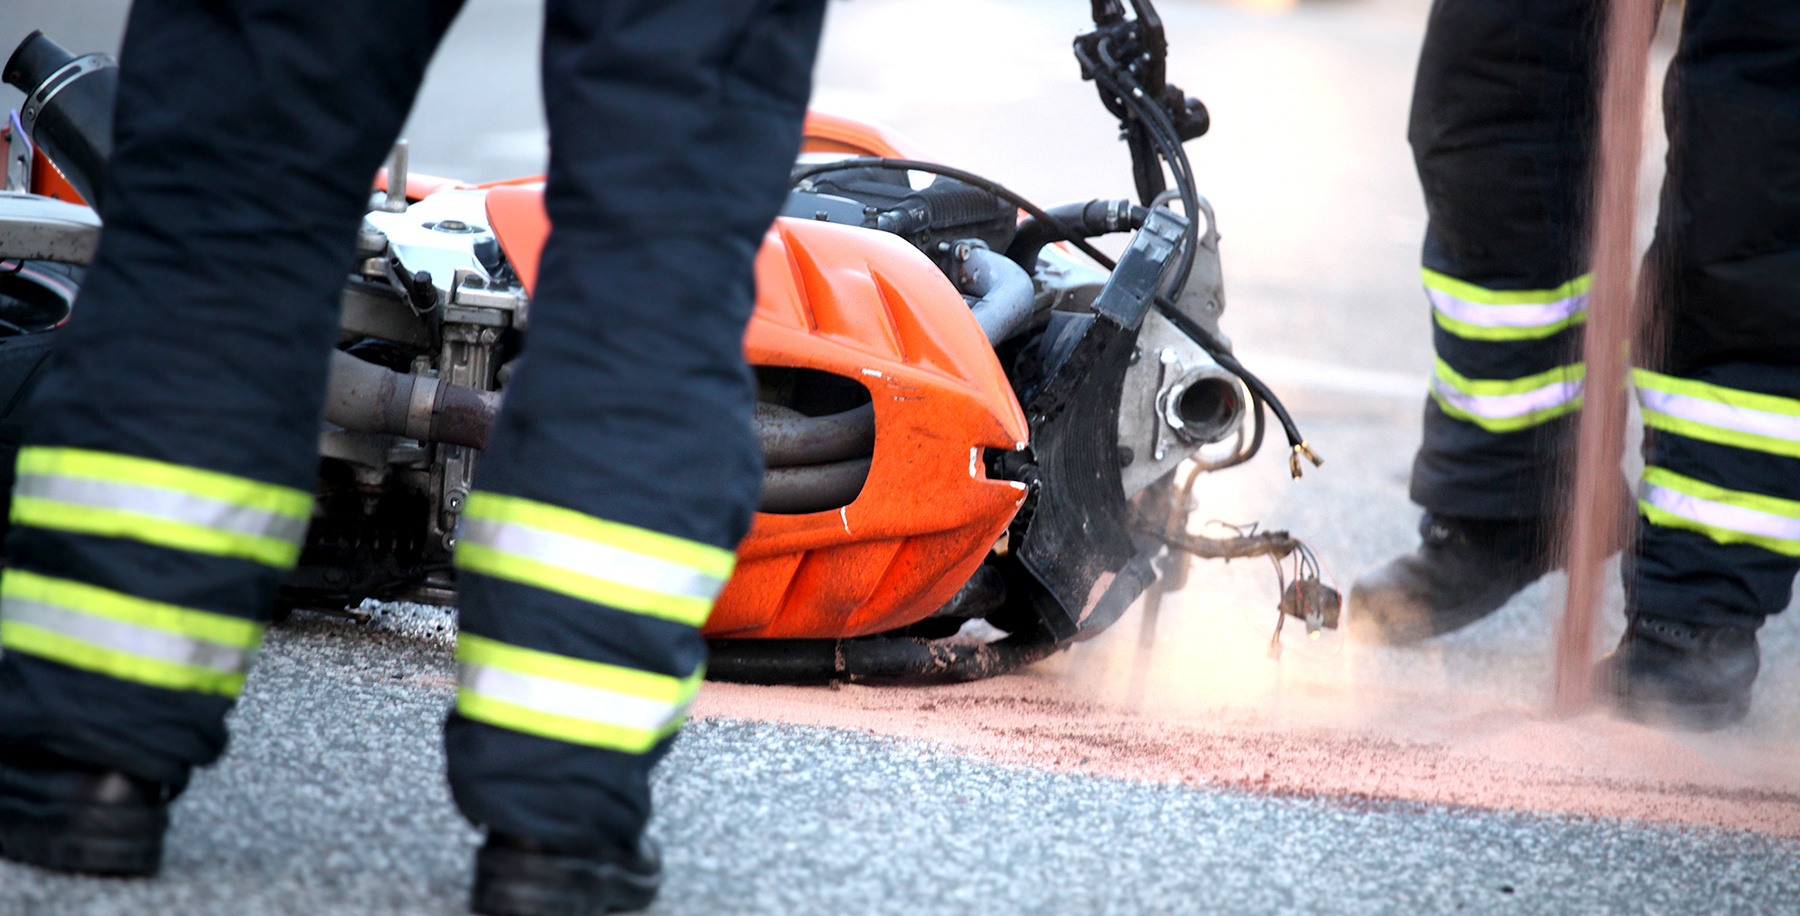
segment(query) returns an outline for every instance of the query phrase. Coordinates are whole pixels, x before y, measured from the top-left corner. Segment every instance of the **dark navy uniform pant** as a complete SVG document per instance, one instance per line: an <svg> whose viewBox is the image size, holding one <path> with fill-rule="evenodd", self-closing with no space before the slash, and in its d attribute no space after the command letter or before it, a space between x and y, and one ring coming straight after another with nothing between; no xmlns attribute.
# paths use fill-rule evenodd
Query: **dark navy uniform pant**
<svg viewBox="0 0 1800 916"><path fill-rule="evenodd" d="M1655 242L1643 272L1656 332L1636 347L1636 382L1647 427L1647 471L1638 496L1645 520L1628 584L1633 611L1701 623L1753 626L1786 605L1800 557L1800 6L1775 0L1690 0L1664 97L1671 148ZM1433 513L1487 519L1533 517L1553 512L1568 475L1583 376L1579 340L1587 302L1586 239L1597 82L1595 53L1604 4L1565 0L1438 0L1433 7L1416 85L1410 135L1430 217L1422 262L1438 359L1412 479L1412 498Z"/></svg>
<svg viewBox="0 0 1800 916"><path fill-rule="evenodd" d="M311 509L321 403L342 286L373 176L400 129L426 66L461 0L138 0L127 26L102 241L73 322L43 381L21 453L0 603L0 743L25 743L174 784L223 752L226 714L258 645L274 593L296 558ZM533 302L531 341L468 503L457 554L463 598L458 703L446 730L451 788L467 816L495 829L572 849L634 836L649 817L648 772L671 738L699 681L705 649L698 632L752 517L762 467L749 420L754 393L741 342L753 301L752 257L783 199L798 143L824 0L548 0L542 70L552 145L546 202L553 221Z"/></svg>

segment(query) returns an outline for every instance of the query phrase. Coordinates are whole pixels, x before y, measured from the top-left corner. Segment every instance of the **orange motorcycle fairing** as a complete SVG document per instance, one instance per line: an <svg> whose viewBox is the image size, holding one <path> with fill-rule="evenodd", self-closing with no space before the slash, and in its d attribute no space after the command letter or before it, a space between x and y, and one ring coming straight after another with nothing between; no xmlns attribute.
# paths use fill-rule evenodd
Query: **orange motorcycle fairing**
<svg viewBox="0 0 1800 916"><path fill-rule="evenodd" d="M784 218L773 225L756 259L757 301L745 338L746 357L754 365L813 369L856 380L868 390L876 409L877 431L870 471L859 496L839 510L795 515L759 514L739 551L739 564L704 630L710 636L741 638L842 638L880 632L918 622L947 601L975 570L1016 513L1026 494L1023 484L987 478L982 449L1023 447L1028 426L1003 370L967 305L948 279L920 252L898 236L866 229ZM487 205L491 227L527 289L532 288L548 226L539 186L490 188Z"/></svg>
<svg viewBox="0 0 1800 916"><path fill-rule="evenodd" d="M869 390L876 410L876 442L869 476L857 498L839 510L798 515L759 514L739 553L739 570L722 594L705 631L714 637L837 638L871 634L914 623L942 606L968 578L1015 515L1025 495L1024 485L987 478L982 449L1023 447L1027 437L1025 418L997 359L961 296L937 267L903 239L872 230L787 218L776 220L756 260L757 305L746 335L746 354L751 364L814 369L858 380Z"/></svg>
<svg viewBox="0 0 1800 916"><path fill-rule="evenodd" d="M906 139L885 127L847 117L809 109L803 126L802 153L840 153L858 156L874 156L923 160L931 159Z"/></svg>

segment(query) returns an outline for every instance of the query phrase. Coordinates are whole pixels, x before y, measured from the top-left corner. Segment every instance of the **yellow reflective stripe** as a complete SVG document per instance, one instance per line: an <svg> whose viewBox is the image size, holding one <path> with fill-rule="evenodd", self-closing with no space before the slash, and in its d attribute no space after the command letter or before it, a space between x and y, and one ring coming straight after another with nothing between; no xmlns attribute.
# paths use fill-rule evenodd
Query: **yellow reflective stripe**
<svg viewBox="0 0 1800 916"><path fill-rule="evenodd" d="M1585 322L1587 316L1584 312L1546 324L1525 326L1484 326L1460 320L1434 309L1433 316L1436 323L1450 333L1465 339L1489 342L1505 342L1541 339L1551 336L1571 326Z"/></svg>
<svg viewBox="0 0 1800 916"><path fill-rule="evenodd" d="M1449 403L1440 393L1433 391L1432 396L1447 415L1476 425L1489 432L1498 433L1516 432L1536 426L1578 410L1582 405L1582 398L1578 397L1553 408L1519 416L1500 418L1484 417Z"/></svg>
<svg viewBox="0 0 1800 916"><path fill-rule="evenodd" d="M106 537L126 538L154 545L206 554L242 558L281 568L292 567L298 560L301 544L275 538L257 536L187 524L118 509L106 509L15 495L11 510L11 522L20 525Z"/></svg>
<svg viewBox="0 0 1800 916"><path fill-rule="evenodd" d="M84 583L46 576L15 568L0 573L0 601L16 599L37 602L191 638L242 649L260 646L264 631L263 625L253 621L148 600Z"/></svg>
<svg viewBox="0 0 1800 916"><path fill-rule="evenodd" d="M173 490L302 520L310 519L313 497L304 491L227 474L126 455L81 449L29 446L20 450L17 462L17 473L86 478Z"/></svg>
<svg viewBox="0 0 1800 916"><path fill-rule="evenodd" d="M1661 527L1688 530L1705 535L1716 542L1724 544L1735 543L1749 544L1790 556L1800 556L1800 540L1781 538L1745 532L1710 524L1673 513L1640 498L1639 509L1648 521Z"/></svg>
<svg viewBox="0 0 1800 916"><path fill-rule="evenodd" d="M526 526L608 545L692 568L702 573L720 578L728 578L735 564L735 554L731 551L638 527L601 519L568 509L522 498L478 491L468 497L463 516Z"/></svg>
<svg viewBox="0 0 1800 916"><path fill-rule="evenodd" d="M1682 475L1662 467L1650 466L1645 469L1642 480L1645 484L1662 487L1709 502L1738 507L1769 515L1800 522L1800 501L1791 500L1744 491L1732 490ZM1795 531L1800 534L1800 526Z"/></svg>
<svg viewBox="0 0 1800 916"><path fill-rule="evenodd" d="M1574 301L1590 292L1592 274L1580 276L1555 288L1534 290L1492 290L1422 267L1422 279L1432 300L1434 320L1448 332L1466 339L1490 342L1516 341L1546 338L1586 319L1585 302Z"/></svg>
<svg viewBox="0 0 1800 916"><path fill-rule="evenodd" d="M95 586L11 568L0 575L0 646L112 677L163 688L235 696L242 688L245 668L261 641L263 626L254 622L143 599Z"/></svg>
<svg viewBox="0 0 1800 916"><path fill-rule="evenodd" d="M1646 409L1642 412L1645 426L1704 441L1789 457L1800 457L1800 443L1792 440L1776 438L1700 423L1656 411Z"/></svg>
<svg viewBox="0 0 1800 916"><path fill-rule="evenodd" d="M468 500L455 554L459 568L565 594L578 599L693 626L703 625L735 562L735 554L726 550L520 498L477 492Z"/></svg>
<svg viewBox="0 0 1800 916"><path fill-rule="evenodd" d="M1638 369L1633 372L1646 426L1694 439L1789 457L1800 457L1800 401L1777 396L1745 391Z"/></svg>
<svg viewBox="0 0 1800 916"><path fill-rule="evenodd" d="M680 702L692 696L703 678L700 672L680 678L520 647L465 632L459 635L456 657L459 661L495 667L528 675L614 691L661 702Z"/></svg>
<svg viewBox="0 0 1800 916"><path fill-rule="evenodd" d="M143 657L99 646L31 625L0 618L0 645L8 651L16 651L84 670L165 689L183 690L235 697L240 693L245 679L243 674Z"/></svg>
<svg viewBox="0 0 1800 916"><path fill-rule="evenodd" d="M1585 376L1585 364L1577 363L1516 379L1496 380L1482 380L1470 379L1458 373L1440 357L1436 362L1436 376L1449 384L1458 391L1477 397L1495 397L1531 393L1559 383L1583 380Z"/></svg>
<svg viewBox="0 0 1800 916"><path fill-rule="evenodd" d="M455 560L459 569L506 579L598 604L604 604L623 610L697 627L703 625L711 613L712 600L662 594L580 574L565 567L550 565L499 551L465 540L459 540L455 549Z"/></svg>
<svg viewBox="0 0 1800 916"><path fill-rule="evenodd" d="M1534 290L1491 290L1427 268L1421 268L1425 287L1444 292L1470 303L1486 305L1516 305L1549 304L1589 292L1593 281L1592 274L1584 274L1554 288Z"/></svg>
<svg viewBox="0 0 1800 916"><path fill-rule="evenodd" d="M1580 388L1585 376L1585 364L1576 364L1518 379L1504 380L1474 380L1461 375L1440 358L1437 362L1431 395L1446 414L1495 433L1513 432L1539 425L1579 409L1583 401Z"/></svg>
<svg viewBox="0 0 1800 916"><path fill-rule="evenodd" d="M1658 525L1696 531L1720 543L1748 543L1791 556L1800 556L1800 502L1720 487L1652 465L1646 469L1640 485L1639 507L1647 519Z"/></svg>
<svg viewBox="0 0 1800 916"><path fill-rule="evenodd" d="M678 731L684 719L679 719L662 730L647 730L546 713L459 689L456 710L467 718L510 730L565 742L635 754L647 753L662 739Z"/></svg>
<svg viewBox="0 0 1800 916"><path fill-rule="evenodd" d="M1639 368L1632 371L1633 381L1638 387L1704 399L1739 408L1800 418L1800 400L1730 388L1694 380L1675 377Z"/></svg>
<svg viewBox="0 0 1800 916"><path fill-rule="evenodd" d="M459 635L457 654L460 669L457 708L463 716L499 727L562 741L641 754L680 728L688 705L702 682L703 669L679 678L527 649L466 633Z"/></svg>
<svg viewBox="0 0 1800 916"><path fill-rule="evenodd" d="M125 538L174 549L247 559L282 568L292 567L297 560L311 511L312 496L302 491L238 477L136 457L69 448L28 447L20 451L10 519L17 524L98 536Z"/></svg>

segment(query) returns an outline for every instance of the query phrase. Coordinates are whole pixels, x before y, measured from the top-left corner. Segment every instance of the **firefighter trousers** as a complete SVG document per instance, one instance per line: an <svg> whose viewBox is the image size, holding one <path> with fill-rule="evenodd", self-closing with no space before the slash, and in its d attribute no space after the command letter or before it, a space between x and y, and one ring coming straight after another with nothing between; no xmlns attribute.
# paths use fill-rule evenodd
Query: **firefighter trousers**
<svg viewBox="0 0 1800 916"><path fill-rule="evenodd" d="M1800 558L1800 6L1775 0L1689 0L1663 99L1670 149L1654 243L1642 269L1652 332L1634 348L1634 380L1645 422L1647 467L1637 496L1644 523L1626 577L1632 611L1697 623L1753 627L1786 606ZM1590 280L1585 267L1602 5L1572 0L1436 0L1417 75L1409 135L1430 215L1422 261L1437 359L1411 486L1412 498L1432 513L1477 518L1525 518L1553 513L1569 475L1574 423L1583 392L1580 341Z"/></svg>
<svg viewBox="0 0 1800 916"><path fill-rule="evenodd" d="M224 716L242 687L278 587L296 560L311 514L321 407L340 294L371 185L460 0L358 0L322 5L296 0L138 0L126 30L102 242L72 322L33 402L19 461L0 597L0 743L28 744L178 786L225 749ZM545 201L553 222L532 304L530 341L467 502L456 554L462 598L458 699L445 733L451 790L466 816L491 828L573 850L635 837L649 817L648 772L669 744L703 673L703 623L753 515L762 467L750 420L755 388L741 346L753 302L752 257L784 198L798 143L825 0L548 0L541 63L552 149Z"/></svg>

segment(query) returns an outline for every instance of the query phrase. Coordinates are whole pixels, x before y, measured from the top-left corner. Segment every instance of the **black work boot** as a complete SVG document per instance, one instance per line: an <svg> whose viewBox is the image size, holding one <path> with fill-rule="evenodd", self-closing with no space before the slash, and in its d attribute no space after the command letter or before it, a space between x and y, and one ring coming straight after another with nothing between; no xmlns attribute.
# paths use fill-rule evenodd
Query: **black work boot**
<svg viewBox="0 0 1800 916"><path fill-rule="evenodd" d="M636 851L615 847L593 853L578 854L554 851L533 841L491 832L477 855L472 910L490 916L595 916L606 913L640 910L651 905L660 887L662 870L659 850L647 836L639 840Z"/></svg>
<svg viewBox="0 0 1800 916"><path fill-rule="evenodd" d="M1369 643L1404 644L1459 629L1499 609L1509 598L1557 565L1557 557L1549 542L1549 527L1542 519L1508 520L1467 519L1426 513L1420 524L1421 547L1356 580L1350 594L1348 628L1354 636Z"/></svg>
<svg viewBox="0 0 1800 916"><path fill-rule="evenodd" d="M1653 725L1669 725L1689 730L1709 731L1739 722L1748 714L1753 685L1761 664L1754 630L1745 627L1701 625L1642 615L1634 615L1617 649L1601 660L1596 670L1596 692L1624 718Z"/></svg>
<svg viewBox="0 0 1800 916"><path fill-rule="evenodd" d="M160 863L163 837L168 824L168 805L175 793L172 788L112 770L87 765L33 748L0 747L0 856L54 870L102 875L147 876L156 873Z"/></svg>

